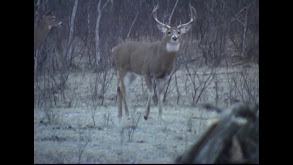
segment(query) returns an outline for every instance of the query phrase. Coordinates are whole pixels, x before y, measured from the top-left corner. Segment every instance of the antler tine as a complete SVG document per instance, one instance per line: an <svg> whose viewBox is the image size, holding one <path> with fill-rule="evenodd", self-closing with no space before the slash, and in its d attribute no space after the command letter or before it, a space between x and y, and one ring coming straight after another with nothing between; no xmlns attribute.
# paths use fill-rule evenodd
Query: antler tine
<svg viewBox="0 0 293 165"><path fill-rule="evenodd" d="M163 26L167 26L165 27L170 28L170 26L161 22L157 19L157 10L159 5L156 5L153 10L152 13L153 17L157 23Z"/></svg>
<svg viewBox="0 0 293 165"><path fill-rule="evenodd" d="M190 10L190 15L195 21L195 17L197 13L196 14L196 10L189 2Z"/></svg>
<svg viewBox="0 0 293 165"><path fill-rule="evenodd" d="M153 10L152 13L153 17L157 22L157 12L156 12L158 8L158 5L156 5Z"/></svg>
<svg viewBox="0 0 293 165"><path fill-rule="evenodd" d="M189 2L190 10L190 17L191 17L190 21L184 24L178 26L177 28L181 28L188 25L192 23L195 19L194 12L196 15L196 11L194 7L193 8Z"/></svg>
<svg viewBox="0 0 293 165"><path fill-rule="evenodd" d="M159 4L155 5L153 10L152 13L153 13L157 10L159 5L157 5Z"/></svg>

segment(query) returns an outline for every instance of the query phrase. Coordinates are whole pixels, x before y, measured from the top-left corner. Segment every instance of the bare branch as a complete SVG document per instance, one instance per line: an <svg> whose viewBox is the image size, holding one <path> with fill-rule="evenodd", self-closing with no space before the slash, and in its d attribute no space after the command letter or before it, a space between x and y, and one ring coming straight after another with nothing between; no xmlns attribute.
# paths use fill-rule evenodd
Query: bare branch
<svg viewBox="0 0 293 165"><path fill-rule="evenodd" d="M249 8L255 1L252 1L251 3L244 7L232 18L231 23L236 20L238 20L238 18L237 18L244 10ZM239 22L241 23L240 20Z"/></svg>
<svg viewBox="0 0 293 165"><path fill-rule="evenodd" d="M133 26L136 20L139 13L138 11L131 25L127 35L127 37L128 39L131 32Z"/></svg>
<svg viewBox="0 0 293 165"><path fill-rule="evenodd" d="M106 6L110 0L107 0L107 1L103 6L101 10L103 10Z"/></svg>
<svg viewBox="0 0 293 165"><path fill-rule="evenodd" d="M170 25L171 24L171 20L173 15L178 2L178 0L176 0L176 2L171 13L169 17L168 25Z"/></svg>

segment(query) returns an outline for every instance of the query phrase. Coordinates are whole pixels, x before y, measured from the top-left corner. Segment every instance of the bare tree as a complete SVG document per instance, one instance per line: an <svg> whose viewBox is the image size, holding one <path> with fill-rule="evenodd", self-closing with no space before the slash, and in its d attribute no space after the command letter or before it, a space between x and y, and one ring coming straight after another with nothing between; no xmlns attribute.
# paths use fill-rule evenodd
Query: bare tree
<svg viewBox="0 0 293 165"><path fill-rule="evenodd" d="M75 21L77 10L79 0L75 0L74 3L74 4L71 16L70 23L69 27L70 27L69 33L68 44L67 42L68 48L66 55L67 57L68 55L68 60L70 61L72 60L73 52L73 48L72 43L74 38L75 26Z"/></svg>
<svg viewBox="0 0 293 165"><path fill-rule="evenodd" d="M102 12L106 5L108 4L109 0L107 0L107 1L101 8L101 4L102 0L99 0L98 6L97 8L97 12L98 14L96 22L95 37L95 47L96 63L96 67L98 66L101 58L100 43L100 24L101 20Z"/></svg>

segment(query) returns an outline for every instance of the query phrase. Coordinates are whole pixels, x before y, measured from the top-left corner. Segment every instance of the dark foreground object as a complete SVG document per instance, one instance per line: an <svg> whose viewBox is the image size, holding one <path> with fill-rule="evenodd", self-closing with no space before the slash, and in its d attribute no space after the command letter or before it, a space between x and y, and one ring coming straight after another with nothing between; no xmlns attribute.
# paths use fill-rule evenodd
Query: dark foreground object
<svg viewBox="0 0 293 165"><path fill-rule="evenodd" d="M221 164L234 163L232 164L239 163L254 163L252 164L259 163L259 126L258 107L251 107L247 105L237 104L232 107L228 110L221 110L219 116L216 120L193 146L181 156L180 156L174 161L177 163L189 164L192 163L196 164L203 163L216 164L223 163ZM209 106L205 108L214 108ZM218 107L216 110L219 111Z"/></svg>

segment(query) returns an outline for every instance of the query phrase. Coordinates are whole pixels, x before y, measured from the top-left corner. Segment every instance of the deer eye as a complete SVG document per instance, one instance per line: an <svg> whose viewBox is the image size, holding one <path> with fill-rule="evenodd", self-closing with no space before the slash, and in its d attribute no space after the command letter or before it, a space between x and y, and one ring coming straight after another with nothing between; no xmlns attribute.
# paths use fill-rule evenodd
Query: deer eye
<svg viewBox="0 0 293 165"><path fill-rule="evenodd" d="M179 34L180 34L180 31L176 32Z"/></svg>
<svg viewBox="0 0 293 165"><path fill-rule="evenodd" d="M168 30L168 34L171 34L170 30L169 32Z"/></svg>

